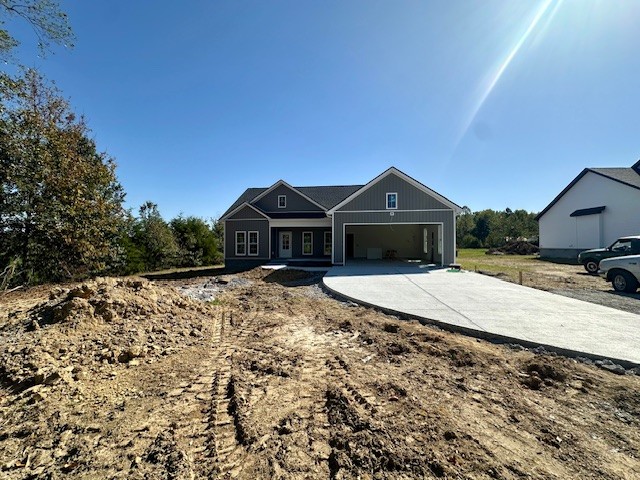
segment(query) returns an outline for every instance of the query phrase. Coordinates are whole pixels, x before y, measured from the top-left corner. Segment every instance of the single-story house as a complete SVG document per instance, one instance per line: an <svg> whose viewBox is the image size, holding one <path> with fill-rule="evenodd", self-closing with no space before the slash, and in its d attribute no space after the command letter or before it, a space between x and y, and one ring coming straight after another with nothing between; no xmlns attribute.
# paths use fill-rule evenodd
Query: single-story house
<svg viewBox="0 0 640 480"><path fill-rule="evenodd" d="M583 250L608 246L621 236L640 234L640 160L630 167L624 168L586 168L539 213L536 218L539 224L540 256L544 258L576 261L577 254Z"/></svg>
<svg viewBox="0 0 640 480"><path fill-rule="evenodd" d="M248 188L220 218L224 223L224 251L225 263L228 268L247 268L271 262L319 262L328 264L343 265L350 260L408 259L444 265L455 262L456 250L456 215L462 210L459 206L392 166L365 185L318 186L293 187L281 179L268 188Z"/></svg>

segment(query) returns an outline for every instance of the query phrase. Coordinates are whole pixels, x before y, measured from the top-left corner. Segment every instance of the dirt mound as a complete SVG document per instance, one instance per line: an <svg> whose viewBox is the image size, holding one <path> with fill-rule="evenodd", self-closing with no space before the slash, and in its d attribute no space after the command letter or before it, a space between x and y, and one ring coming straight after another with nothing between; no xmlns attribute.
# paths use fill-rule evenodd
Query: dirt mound
<svg viewBox="0 0 640 480"><path fill-rule="evenodd" d="M536 360L527 363L524 368L526 375L522 381L523 384L533 390L537 390L544 386L552 386L556 384L556 382L561 382L565 380L567 376L565 369L558 365L536 359Z"/></svg>
<svg viewBox="0 0 640 480"><path fill-rule="evenodd" d="M21 319L4 326L11 333L0 357L0 382L18 392L40 384L54 384L61 380L70 383L102 368L103 364L136 366L143 362L147 363L200 341L203 336L211 334L212 324L205 316L213 307L201 302L191 300L171 289L157 287L148 281L137 278L118 279L102 278L67 289L54 288L49 295L49 300L34 307Z"/></svg>
<svg viewBox="0 0 640 480"><path fill-rule="evenodd" d="M514 242L509 242L505 245L501 247L488 249L486 253L488 255L499 255L503 254L514 255L531 255L539 253L539 247L531 243L524 241L512 241Z"/></svg>

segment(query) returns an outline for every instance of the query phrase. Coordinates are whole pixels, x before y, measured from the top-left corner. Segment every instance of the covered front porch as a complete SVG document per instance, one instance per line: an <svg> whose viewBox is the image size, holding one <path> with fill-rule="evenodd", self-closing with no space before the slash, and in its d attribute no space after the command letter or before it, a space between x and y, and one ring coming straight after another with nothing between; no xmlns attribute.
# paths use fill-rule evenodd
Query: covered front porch
<svg viewBox="0 0 640 480"><path fill-rule="evenodd" d="M313 265L322 264L331 265L332 241L331 226L325 227L312 226L306 227L302 227L280 226L282 227L271 227L271 263L276 262L291 265L309 266Z"/></svg>

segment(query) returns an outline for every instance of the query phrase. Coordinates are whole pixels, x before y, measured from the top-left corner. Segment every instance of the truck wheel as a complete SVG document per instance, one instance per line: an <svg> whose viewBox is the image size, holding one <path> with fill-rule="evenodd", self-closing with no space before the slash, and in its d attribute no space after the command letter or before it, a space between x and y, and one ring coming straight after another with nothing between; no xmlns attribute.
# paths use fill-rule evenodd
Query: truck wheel
<svg viewBox="0 0 640 480"><path fill-rule="evenodd" d="M616 291L621 292L631 293L635 292L638 286L635 278L629 273L625 271L619 271L614 274L612 278L612 286Z"/></svg>
<svg viewBox="0 0 640 480"><path fill-rule="evenodd" d="M587 272L591 274L596 274L598 270L599 266L598 262L592 259L589 259L584 262L584 267Z"/></svg>

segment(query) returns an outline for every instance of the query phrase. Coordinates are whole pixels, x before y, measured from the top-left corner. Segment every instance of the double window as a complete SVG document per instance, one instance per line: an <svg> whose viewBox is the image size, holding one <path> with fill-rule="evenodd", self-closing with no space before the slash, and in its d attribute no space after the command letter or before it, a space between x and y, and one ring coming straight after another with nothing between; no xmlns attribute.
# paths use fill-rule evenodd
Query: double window
<svg viewBox="0 0 640 480"><path fill-rule="evenodd" d="M259 253L259 231L235 231L235 252L236 256L244 256L248 254L250 256L257 256Z"/></svg>
<svg viewBox="0 0 640 480"><path fill-rule="evenodd" d="M286 195L279 195L278 198L278 208L286 208Z"/></svg>
<svg viewBox="0 0 640 480"><path fill-rule="evenodd" d="M389 209L397 209L397 193L393 192L391 193L386 193L386 208Z"/></svg>

